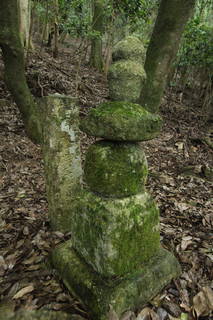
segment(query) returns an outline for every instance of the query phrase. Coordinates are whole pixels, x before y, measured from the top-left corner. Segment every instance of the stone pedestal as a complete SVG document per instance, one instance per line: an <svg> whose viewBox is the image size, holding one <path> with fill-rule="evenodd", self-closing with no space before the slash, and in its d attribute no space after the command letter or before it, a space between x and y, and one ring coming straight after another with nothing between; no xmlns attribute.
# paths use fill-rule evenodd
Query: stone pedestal
<svg viewBox="0 0 213 320"><path fill-rule="evenodd" d="M81 299L82 303L87 307L91 314L92 319L97 320L107 320L110 304L119 317L127 310L132 310L139 309L162 290L168 283L180 273L180 267L177 261L172 254L161 248L146 264L142 264L134 272L126 274L125 277L104 278L85 262L73 248L72 241L68 241L57 248L53 253L51 259L60 276L71 293Z"/></svg>

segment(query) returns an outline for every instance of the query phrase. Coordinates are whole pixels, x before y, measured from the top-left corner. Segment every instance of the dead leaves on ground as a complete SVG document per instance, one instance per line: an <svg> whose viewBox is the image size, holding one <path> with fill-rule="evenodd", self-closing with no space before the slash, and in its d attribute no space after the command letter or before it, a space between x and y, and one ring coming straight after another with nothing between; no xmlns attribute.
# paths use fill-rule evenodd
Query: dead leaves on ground
<svg viewBox="0 0 213 320"><path fill-rule="evenodd" d="M212 182L205 179L206 172L205 168L212 168L212 152L207 145L198 143L189 137L193 135L201 136L202 126L198 110L165 102L162 111L165 122L164 128L160 137L142 144L148 159L150 173L147 187L155 198L160 208L161 236L162 246L174 252L181 264L183 273L180 278L168 286L160 296L149 306L137 313L128 310L121 320L133 320L140 316L145 320L158 319L162 320L166 319L193 320L197 318L206 319L211 315L212 302L213 256L212 246L213 234ZM0 227L2 231L0 235L0 295L2 299L10 299L15 304L15 308L37 309L43 306L55 310L67 310L88 317L80 303L71 297L63 286L45 266L47 256L52 247L66 238L63 234L54 233L50 231L47 215L47 207L40 149L34 145L26 138L19 113L13 104L3 103L0 107L0 133L1 137L0 156ZM54 61L46 56L42 57L35 55L28 68L28 78L34 93L39 95L57 92L75 94L75 72L69 78L70 71L76 67L70 64L69 56L65 54L59 62ZM104 100L107 95L104 79L83 65L79 72L81 82L78 88L83 113L87 114L88 106L93 106ZM83 147L83 153L92 139L82 135ZM9 96L0 80L0 93L1 97ZM187 174L182 170L187 167Z"/></svg>

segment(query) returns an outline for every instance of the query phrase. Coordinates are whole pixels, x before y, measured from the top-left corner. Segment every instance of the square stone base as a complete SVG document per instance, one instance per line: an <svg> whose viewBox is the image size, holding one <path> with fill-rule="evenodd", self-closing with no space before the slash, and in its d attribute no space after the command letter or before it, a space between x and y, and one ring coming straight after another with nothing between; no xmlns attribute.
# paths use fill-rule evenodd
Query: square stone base
<svg viewBox="0 0 213 320"><path fill-rule="evenodd" d="M174 256L169 252L161 248L156 256L155 256L145 265L141 266L140 270L121 278L104 278L94 271L91 266L87 265L79 256L72 247L72 242L68 241L54 250L51 256L51 261L59 276L73 295L79 298L91 314L93 320L106 320L110 304L119 316L127 310L132 310L140 308L161 291L171 280L179 275L181 270L178 262Z"/></svg>

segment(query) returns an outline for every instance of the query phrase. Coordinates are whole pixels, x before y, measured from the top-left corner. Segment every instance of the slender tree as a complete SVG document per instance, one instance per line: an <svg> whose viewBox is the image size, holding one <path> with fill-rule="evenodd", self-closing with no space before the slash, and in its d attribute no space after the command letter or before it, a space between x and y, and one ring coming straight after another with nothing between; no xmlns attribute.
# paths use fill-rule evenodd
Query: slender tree
<svg viewBox="0 0 213 320"><path fill-rule="evenodd" d="M25 48L28 48L30 43L29 44L30 38L30 32L31 14L31 1L29 0L18 0L18 1L20 8L20 34L22 42Z"/></svg>
<svg viewBox="0 0 213 320"><path fill-rule="evenodd" d="M39 142L41 138L41 124L39 120L39 116L38 107L30 91L26 81L24 61L24 49L22 44L19 30L20 22L19 5L18 0L0 0L0 46L2 50L3 57L5 68L5 80L8 87L11 92L18 107L22 115L26 130L29 136L34 142Z"/></svg>
<svg viewBox="0 0 213 320"><path fill-rule="evenodd" d="M59 47L58 49L59 43L58 43L59 41L59 25L58 21L59 17L59 7L58 0L54 0L54 44L53 57L55 58L59 57L58 56Z"/></svg>
<svg viewBox="0 0 213 320"><path fill-rule="evenodd" d="M182 33L187 22L193 12L196 0L161 0L157 18L148 48L145 63L145 70L147 74L147 79L143 88L142 89L139 103L152 112L157 112L160 104L167 81L167 78L178 49Z"/></svg>
<svg viewBox="0 0 213 320"><path fill-rule="evenodd" d="M93 5L93 19L92 26L94 31L98 33L98 35L93 38L91 44L90 65L101 71L103 68L102 44L102 39L101 37L103 33L104 29L104 0L94 0Z"/></svg>

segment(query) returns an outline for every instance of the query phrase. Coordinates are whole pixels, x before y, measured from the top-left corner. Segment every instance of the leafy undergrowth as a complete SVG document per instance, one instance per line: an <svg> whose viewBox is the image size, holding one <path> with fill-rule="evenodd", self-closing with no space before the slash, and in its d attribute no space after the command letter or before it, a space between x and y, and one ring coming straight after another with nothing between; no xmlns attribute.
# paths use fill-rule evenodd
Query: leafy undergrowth
<svg viewBox="0 0 213 320"><path fill-rule="evenodd" d="M213 276L213 255L212 248L213 232L212 181L208 173L212 165L212 150L200 139L205 133L201 109L185 99L181 103L176 93L171 91L166 96L161 109L165 125L159 138L142 144L148 159L150 172L147 187L155 198L161 210L161 234L162 246L173 252L181 263L182 273L180 277L168 286L145 309L126 313L123 319L165 319L210 319L213 306L212 280ZM41 152L40 147L35 145L26 137L20 115L4 85L0 78L0 133L1 137L0 154L0 277L0 294L2 302L0 309L6 307L16 310L23 308L30 310L41 308L64 311L77 315L83 319L89 319L89 313L76 299L71 296L63 285L46 266L47 256L53 247L67 239L70 235L51 231L49 225ZM28 83L34 95L38 97L56 92L79 97L82 116L101 101L108 99L108 91L104 77L88 67L79 64L65 49L57 60L52 59L46 52L41 55L34 53L30 58L27 70ZM82 134L82 153L93 139L89 138ZM116 319L116 315L112 312L109 319Z"/></svg>

